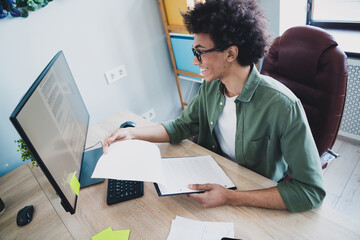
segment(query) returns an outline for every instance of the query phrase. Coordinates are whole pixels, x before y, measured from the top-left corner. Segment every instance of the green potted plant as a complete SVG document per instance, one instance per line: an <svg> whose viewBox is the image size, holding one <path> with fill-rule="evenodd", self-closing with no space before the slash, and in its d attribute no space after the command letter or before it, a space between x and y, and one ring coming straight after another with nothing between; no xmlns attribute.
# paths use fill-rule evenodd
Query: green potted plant
<svg viewBox="0 0 360 240"><path fill-rule="evenodd" d="M50 2L54 0L0 0L0 20L9 16L16 17L22 17L27 18L29 15L29 11L34 11L44 7Z"/></svg>
<svg viewBox="0 0 360 240"><path fill-rule="evenodd" d="M35 168L33 167L38 167L38 165L36 161L33 156L29 150L27 146L23 141L22 139L19 139L14 141L18 144L18 147L19 149L16 151L21 153L21 157L22 161L32 160L31 161L32 164L31 169Z"/></svg>

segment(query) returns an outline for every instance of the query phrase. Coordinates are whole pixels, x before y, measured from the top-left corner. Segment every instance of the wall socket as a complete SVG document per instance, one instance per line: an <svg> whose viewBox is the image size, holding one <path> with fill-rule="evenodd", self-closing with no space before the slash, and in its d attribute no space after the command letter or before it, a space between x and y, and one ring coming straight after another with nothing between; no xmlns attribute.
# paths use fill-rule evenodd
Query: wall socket
<svg viewBox="0 0 360 240"><path fill-rule="evenodd" d="M147 112L142 115L142 119L143 118L150 121L151 120L155 118L156 116L155 111L153 108L147 111Z"/></svg>
<svg viewBox="0 0 360 240"><path fill-rule="evenodd" d="M127 74L126 70L125 65L121 65L117 67L112 69L105 73L105 74L108 84L111 84L117 81L126 76L127 76Z"/></svg>

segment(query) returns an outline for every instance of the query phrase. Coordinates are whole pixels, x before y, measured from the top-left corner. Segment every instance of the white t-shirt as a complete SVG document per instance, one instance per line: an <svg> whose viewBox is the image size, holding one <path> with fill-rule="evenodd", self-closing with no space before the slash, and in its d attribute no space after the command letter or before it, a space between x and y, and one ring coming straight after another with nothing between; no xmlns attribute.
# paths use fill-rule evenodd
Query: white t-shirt
<svg viewBox="0 0 360 240"><path fill-rule="evenodd" d="M225 154L232 160L235 161L235 145L236 123L236 107L235 102L236 96L229 98L225 93L226 100L225 105L222 112L220 113L219 118L215 126L215 131L218 141L223 152Z"/></svg>

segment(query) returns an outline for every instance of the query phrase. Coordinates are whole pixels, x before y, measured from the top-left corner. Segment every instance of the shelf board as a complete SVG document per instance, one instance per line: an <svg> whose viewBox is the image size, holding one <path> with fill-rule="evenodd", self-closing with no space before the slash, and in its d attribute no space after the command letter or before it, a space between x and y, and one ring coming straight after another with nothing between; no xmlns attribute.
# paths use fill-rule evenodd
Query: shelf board
<svg viewBox="0 0 360 240"><path fill-rule="evenodd" d="M184 80L190 81L198 83L202 83L203 81L203 79L199 79L190 77L185 75L179 75L179 79Z"/></svg>
<svg viewBox="0 0 360 240"><path fill-rule="evenodd" d="M168 25L167 25L167 27L168 31L173 32L177 32L188 33L188 32L185 26Z"/></svg>
<svg viewBox="0 0 360 240"><path fill-rule="evenodd" d="M180 74L189 76L197 78L203 79L203 75L191 72L181 70L177 69L176 70L176 74Z"/></svg>

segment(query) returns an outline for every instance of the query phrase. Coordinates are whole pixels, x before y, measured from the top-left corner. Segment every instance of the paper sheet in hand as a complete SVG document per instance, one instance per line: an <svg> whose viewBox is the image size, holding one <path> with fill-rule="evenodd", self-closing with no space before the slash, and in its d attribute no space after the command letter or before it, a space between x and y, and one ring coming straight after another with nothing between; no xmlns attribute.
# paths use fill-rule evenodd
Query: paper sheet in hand
<svg viewBox="0 0 360 240"><path fill-rule="evenodd" d="M92 178L102 178L126 180L144 181L161 183L165 183L163 167L161 163L161 157L159 148L154 144L149 142L138 140L127 140L125 141L120 141L113 144L108 148L108 153L103 155L99 159L92 175Z"/></svg>
<svg viewBox="0 0 360 240"><path fill-rule="evenodd" d="M162 162L165 173L166 184L155 184L157 191L159 196L165 196L179 194L185 194L199 192L201 191L196 190L192 190L188 188L188 184L201 184L212 183L219 184L227 188L236 189L234 184L211 156L207 154L207 156L188 157L174 158L163 158Z"/></svg>

